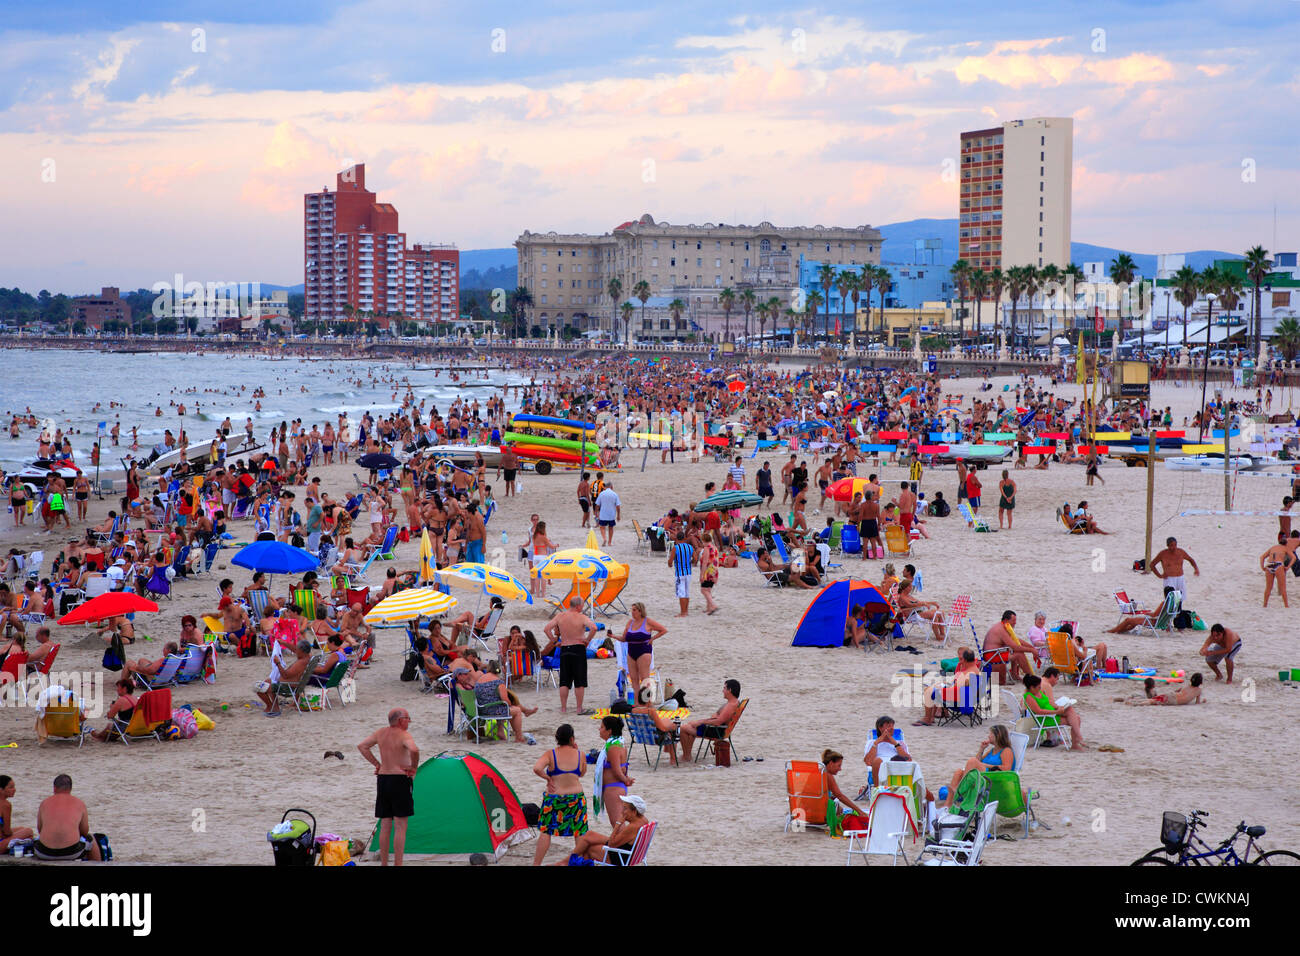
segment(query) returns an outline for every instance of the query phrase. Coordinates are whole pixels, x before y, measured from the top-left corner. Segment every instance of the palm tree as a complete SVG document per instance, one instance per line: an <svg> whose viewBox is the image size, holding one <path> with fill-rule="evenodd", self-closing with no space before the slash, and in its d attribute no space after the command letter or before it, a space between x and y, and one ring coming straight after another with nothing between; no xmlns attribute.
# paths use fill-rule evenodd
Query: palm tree
<svg viewBox="0 0 1300 956"><path fill-rule="evenodd" d="M1031 287L1034 270L1032 266L1012 266L1007 270L1006 277L1007 292L1010 300L1012 312L1010 337L1012 349L1016 348L1018 329L1018 303L1021 297L1025 295Z"/></svg>
<svg viewBox="0 0 1300 956"><path fill-rule="evenodd" d="M880 297L880 321L883 338L887 338L889 333L886 329L884 312L885 304L885 296L891 285L892 279L888 269L882 266L876 266L874 271L877 289Z"/></svg>
<svg viewBox="0 0 1300 956"><path fill-rule="evenodd" d="M795 331L799 316L799 314L792 306L785 308L784 313L787 318L791 335L791 342L793 346L795 338ZM775 322L774 324L774 335L776 330Z"/></svg>
<svg viewBox="0 0 1300 956"><path fill-rule="evenodd" d="M515 287L515 291L510 293L511 306L510 310L515 316L515 336L521 338L527 333L524 327L524 310L533 304L533 294L523 285Z"/></svg>
<svg viewBox="0 0 1300 956"><path fill-rule="evenodd" d="M719 304L724 314L724 341L730 341L729 326L729 319L730 313L734 307L736 295L733 289L729 287L723 289L719 295Z"/></svg>
<svg viewBox="0 0 1300 956"><path fill-rule="evenodd" d="M993 302L994 312L994 348L1000 348L1002 344L1001 337L1001 324L999 314L999 307L1004 288L1007 283L1007 278L1000 267L995 266L988 272L988 290Z"/></svg>
<svg viewBox="0 0 1300 956"><path fill-rule="evenodd" d="M821 293L814 289L808 292L805 298L805 309L801 320L805 330L805 339L811 330L814 319L817 313L818 308L822 305L824 298Z"/></svg>
<svg viewBox="0 0 1300 956"><path fill-rule="evenodd" d="M646 303L651 296L651 290L648 282L643 279L634 284L632 291L632 296L641 302L642 321L644 329L645 317L645 307Z"/></svg>
<svg viewBox="0 0 1300 956"><path fill-rule="evenodd" d="M958 318L959 322L959 344L963 337L964 331L964 323L965 301L969 290L972 268L968 260L959 258L950 269L950 273L959 298Z"/></svg>
<svg viewBox="0 0 1300 956"><path fill-rule="evenodd" d="M1182 346L1185 351L1188 347L1187 334L1187 310L1194 305L1201 291L1201 278L1195 269L1189 265L1183 265L1172 277L1173 294L1175 299L1183 308L1183 315Z"/></svg>
<svg viewBox="0 0 1300 956"><path fill-rule="evenodd" d="M1038 272L1044 298L1044 306L1046 307L1048 297L1052 299L1052 307L1048 311L1049 333L1047 345L1050 351L1054 339L1054 323L1056 298L1060 293L1060 286L1062 279L1062 270L1054 264L1049 263Z"/></svg>
<svg viewBox="0 0 1300 956"><path fill-rule="evenodd" d="M1273 264L1268 251L1258 245L1245 252L1245 273L1253 286L1253 298L1254 352L1258 353L1262 336L1261 295L1261 285L1267 276Z"/></svg>
<svg viewBox="0 0 1300 956"><path fill-rule="evenodd" d="M841 309L841 342L847 334L846 307L849 292L857 285L857 273L849 270L841 270L836 277L836 288L840 297Z"/></svg>
<svg viewBox="0 0 1300 956"><path fill-rule="evenodd" d="M618 310L623 293L623 289L622 282L616 276L609 280L607 287L607 293L611 300L612 315L611 320L611 332L616 329L617 315Z"/></svg>
<svg viewBox="0 0 1300 956"><path fill-rule="evenodd" d="M750 315L756 304L757 298L755 293L752 287L747 287L741 291L739 298L745 317L745 329L746 349L749 345L750 327Z"/></svg>
<svg viewBox="0 0 1300 956"><path fill-rule="evenodd" d="M834 268L828 264L824 264L819 267L817 280L823 291L824 301L826 309L823 337L829 337L829 317L830 301L829 294L836 281L836 274Z"/></svg>
<svg viewBox="0 0 1300 956"><path fill-rule="evenodd" d="M1131 313L1131 294L1128 288L1133 281L1136 274L1136 265L1132 257L1125 253L1120 253L1112 262L1108 273L1112 282L1119 286L1125 287L1125 298L1128 303L1128 308ZM1118 323L1122 329L1122 320ZM1119 333L1118 328L1115 334Z"/></svg>
<svg viewBox="0 0 1300 956"><path fill-rule="evenodd" d="M673 326L675 335L681 331L681 315L686 309L686 304L679 298L674 298L669 304L668 308L673 318Z"/></svg>
<svg viewBox="0 0 1300 956"><path fill-rule="evenodd" d="M1083 284L1085 280L1085 275L1082 269L1078 264L1072 262L1062 270L1062 276L1067 286L1070 301L1071 321L1071 326L1077 323L1077 294L1079 285Z"/></svg>
<svg viewBox="0 0 1300 956"><path fill-rule="evenodd" d="M630 322L635 310L629 301L623 301L619 307L620 313L623 321L625 333L625 343L629 348L631 344L630 333Z"/></svg>
<svg viewBox="0 0 1300 956"><path fill-rule="evenodd" d="M860 267L859 280L859 286L867 301L868 318L867 335L869 343L872 324L870 315L871 307L871 295L876 283L876 276L875 267L870 264L864 264ZM855 315L855 331L856 329L856 313Z"/></svg>
<svg viewBox="0 0 1300 956"><path fill-rule="evenodd" d="M852 327L845 326L846 332L852 335L852 345L856 348L856 326L860 297L862 293L862 279L860 274L849 271L841 274L848 276L847 287L854 304L854 323Z"/></svg>
<svg viewBox="0 0 1300 956"><path fill-rule="evenodd" d="M969 278L971 294L976 303L977 319L974 339L978 340L982 335L982 303L989 290L989 273L980 269L973 269Z"/></svg>
<svg viewBox="0 0 1300 956"><path fill-rule="evenodd" d="M781 311L782 303L779 297L773 295L766 302L759 306L760 314L760 339L762 336L765 319L770 319L773 325L775 331L777 321Z"/></svg>
<svg viewBox="0 0 1300 956"><path fill-rule="evenodd" d="M1294 317L1288 317L1280 320L1275 325L1273 338L1287 362L1293 361L1300 350L1300 323Z"/></svg>

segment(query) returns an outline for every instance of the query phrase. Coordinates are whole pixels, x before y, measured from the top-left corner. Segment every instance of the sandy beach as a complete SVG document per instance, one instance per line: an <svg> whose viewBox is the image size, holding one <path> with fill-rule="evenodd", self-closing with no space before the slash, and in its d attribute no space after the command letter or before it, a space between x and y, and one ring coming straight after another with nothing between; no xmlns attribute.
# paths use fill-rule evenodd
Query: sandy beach
<svg viewBox="0 0 1300 956"><path fill-rule="evenodd" d="M1030 753L1021 779L1042 794L1036 804L1043 825L1029 837L1010 820L984 854L984 864L1125 865L1157 845L1162 810L1209 810L1206 839L1214 845L1240 821L1268 826L1265 848L1298 848L1300 833L1290 784L1300 753L1293 725L1300 708L1300 689L1278 683L1278 670L1300 666L1295 640L1300 607L1262 606L1259 555L1274 541L1274 517L1176 517L1179 510L1223 507L1222 479L1161 469L1156 474L1154 551L1172 534L1202 567L1188 582L1188 603L1207 623L1222 622L1244 637L1233 686L1216 683L1196 653L1207 634L1190 630L1166 636L1104 635L1112 654L1166 674L1175 667L1205 673L1207 705L1129 708L1111 698L1141 691L1138 683L1113 680L1074 690L1087 741L1124 748L1122 753L1042 749ZM650 770L636 747L629 771L659 826L650 864L842 864L846 843L815 832L783 834L786 760L816 760L826 747L845 753L844 788L853 794L866 782L861 756L871 726L881 713L895 716L934 790L976 752L988 729L911 727L920 710L897 706L892 675L901 667L955 655L958 641L920 655L790 647L792 632L814 592L767 589L750 561L723 572L715 594L722 611L706 618L696 581L689 618L678 620L667 556L634 549L630 518L645 524L700 497L706 480L722 481L726 466L712 462L660 464L658 453L626 452L614 484L624 510L610 553L633 567L624 600L640 600L669 633L656 645L659 671L674 681L700 716L720 706L723 680L736 678L750 704L734 735L741 760L726 769L703 765ZM0 711L0 755L0 770L17 780L13 823L30 827L55 773L69 772L97 830L108 833L121 863L271 863L265 833L288 807L308 807L323 831L366 840L373 826L374 776L355 748L397 704L409 708L422 758L450 749L476 749L503 773L523 801L540 802L542 782L530 771L562 718L556 691L515 685L525 703L541 709L524 723L541 747L499 741L474 747L444 734L446 703L398 679L407 638L401 630L381 630L375 665L359 674L355 705L268 721L255 706L252 686L267 675L267 659L219 658L217 682L174 689L173 704L192 703L214 719L217 728L188 741L37 746L32 710L11 706ZM1081 464L1011 472L1020 487L1013 531L974 534L958 516L930 520L911 560L924 574L924 598L949 606L956 595L972 596L972 619L981 636L1009 608L1026 628L1039 608L1051 619L1077 619L1089 646L1118 620L1112 592L1122 588L1146 607L1159 598L1159 580L1131 569L1142 553L1147 471L1108 461L1100 471L1106 484L1087 489ZM558 547L583 545L573 474L524 475L521 497L503 499L487 530L488 560L523 576L517 554L533 511L541 515ZM128 649L130 656L159 656L163 642L176 639L181 615L215 610L216 581L228 575L241 591L251 572L230 566L228 549L220 553L211 576L178 584L158 615L139 615L135 627L153 638ZM56 669L99 671L104 642L85 627L54 628L62 647ZM1237 509L1276 509L1288 487L1285 478L1240 478ZM16 530L6 515L0 547L45 548L46 564L72 534L39 535L32 524ZM1054 512L1083 498L1109 536L1067 536ZM1151 404L1171 407L1178 424L1199 403L1200 389L1155 385ZM602 707L616 675L613 661L592 661L588 702ZM956 501L957 473L950 467L925 470L920 489ZM545 609L508 604L500 632L515 623L541 634ZM883 561L845 557L837 575L880 581ZM313 468L333 495L353 487L353 465ZM596 720L569 716L584 751L598 743ZM751 459L745 449L748 486L764 459L778 470L787 455L777 448ZM996 526L996 471L988 471L982 514ZM398 547L396 567L415 568L419 538ZM528 841L501 859L506 866L530 863L534 845ZM886 489L906 477L902 467L880 468ZM547 862L563 860L571 841L556 837ZM944 382L945 391L972 395L976 381ZM92 499L91 520L100 522L113 502ZM252 540L248 524L233 527L237 540ZM344 761L321 757L330 749L344 752Z"/></svg>

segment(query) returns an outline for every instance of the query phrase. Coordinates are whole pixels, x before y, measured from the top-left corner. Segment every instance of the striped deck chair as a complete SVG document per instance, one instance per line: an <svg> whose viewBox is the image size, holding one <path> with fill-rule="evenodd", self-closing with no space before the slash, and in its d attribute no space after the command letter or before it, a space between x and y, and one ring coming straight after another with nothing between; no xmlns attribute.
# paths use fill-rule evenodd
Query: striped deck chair
<svg viewBox="0 0 1300 956"><path fill-rule="evenodd" d="M646 858L658 824L654 821L642 826L635 837L632 847L627 849L605 846L603 857L600 861L596 861L597 866L619 866L626 867L646 865Z"/></svg>
<svg viewBox="0 0 1300 956"><path fill-rule="evenodd" d="M270 595L266 589L255 589L248 592L248 610L250 619L255 626L259 626L262 619L265 615Z"/></svg>
<svg viewBox="0 0 1300 956"><path fill-rule="evenodd" d="M677 734L659 730L650 715L631 713L623 716L631 737L630 745L642 744L647 765L657 770L665 746L677 742ZM656 757L652 765L649 754L650 747L656 748Z"/></svg>
<svg viewBox="0 0 1300 956"><path fill-rule="evenodd" d="M701 736L697 738L697 744L694 762L698 762L702 756L706 756L715 750L715 746L718 740L725 740L729 745L735 759L740 759L738 750L735 746L732 737L735 728L742 716L749 702L749 697L740 700L735 714L723 730L722 736L717 738Z"/></svg>
<svg viewBox="0 0 1300 956"><path fill-rule="evenodd" d="M976 531L983 532L989 532L993 531L985 520L975 515L966 501L961 501L958 506L959 515L967 522L968 527Z"/></svg>
<svg viewBox="0 0 1300 956"><path fill-rule="evenodd" d="M383 542L377 550L381 559L387 561L395 560L395 555L393 551L397 539L398 529L395 525L390 527L386 530Z"/></svg>
<svg viewBox="0 0 1300 956"><path fill-rule="evenodd" d="M649 540L644 529L640 525L634 517L631 521L631 523L634 534L635 550L639 552L648 550L649 544Z"/></svg>
<svg viewBox="0 0 1300 956"><path fill-rule="evenodd" d="M324 616L321 608L319 608L316 594L313 590L303 589L293 591L293 602L299 609L304 619L310 621L319 620Z"/></svg>

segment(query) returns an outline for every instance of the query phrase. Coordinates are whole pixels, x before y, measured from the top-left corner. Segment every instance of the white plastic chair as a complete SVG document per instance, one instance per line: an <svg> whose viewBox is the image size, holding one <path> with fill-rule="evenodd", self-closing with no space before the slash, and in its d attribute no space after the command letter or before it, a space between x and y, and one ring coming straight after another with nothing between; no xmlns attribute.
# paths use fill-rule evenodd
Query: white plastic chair
<svg viewBox="0 0 1300 956"><path fill-rule="evenodd" d="M918 858L918 863L927 866L973 866L978 865L983 848L992 830L998 804L997 801L989 801L980 815L972 841L952 841L946 840L930 844L925 847ZM933 859L924 859L931 855Z"/></svg>
<svg viewBox="0 0 1300 956"><path fill-rule="evenodd" d="M900 854L906 866L907 860L903 847L903 840L909 833L915 836L917 828L907 801L902 794L879 790L874 797L869 808L868 830L850 830L845 832L848 842L846 865L851 865L853 855L867 857L873 855L891 857L892 865L896 865Z"/></svg>

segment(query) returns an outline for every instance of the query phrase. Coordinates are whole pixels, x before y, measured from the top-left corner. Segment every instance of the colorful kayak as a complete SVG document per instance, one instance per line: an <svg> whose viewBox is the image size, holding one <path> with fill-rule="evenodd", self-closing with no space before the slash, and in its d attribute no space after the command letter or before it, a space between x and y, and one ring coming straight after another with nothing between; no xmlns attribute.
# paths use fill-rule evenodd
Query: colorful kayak
<svg viewBox="0 0 1300 956"><path fill-rule="evenodd" d="M593 423L547 416L539 416L523 414L516 414L511 421L511 427L515 430L531 431L536 430L545 430L580 435L584 433L594 434L597 429L597 424Z"/></svg>
<svg viewBox="0 0 1300 956"><path fill-rule="evenodd" d="M583 461L577 452L552 447L531 445L516 445L514 449L520 458L528 460L543 459L558 463L578 465ZM600 467L598 455L588 455L586 462L589 467Z"/></svg>
<svg viewBox="0 0 1300 956"><path fill-rule="evenodd" d="M513 432L506 432L503 436L504 441L525 445L547 447L572 451L580 453L583 449L584 443L580 440L555 438L547 436L526 434ZM585 443L585 448L589 453L600 450L594 439L588 439Z"/></svg>

